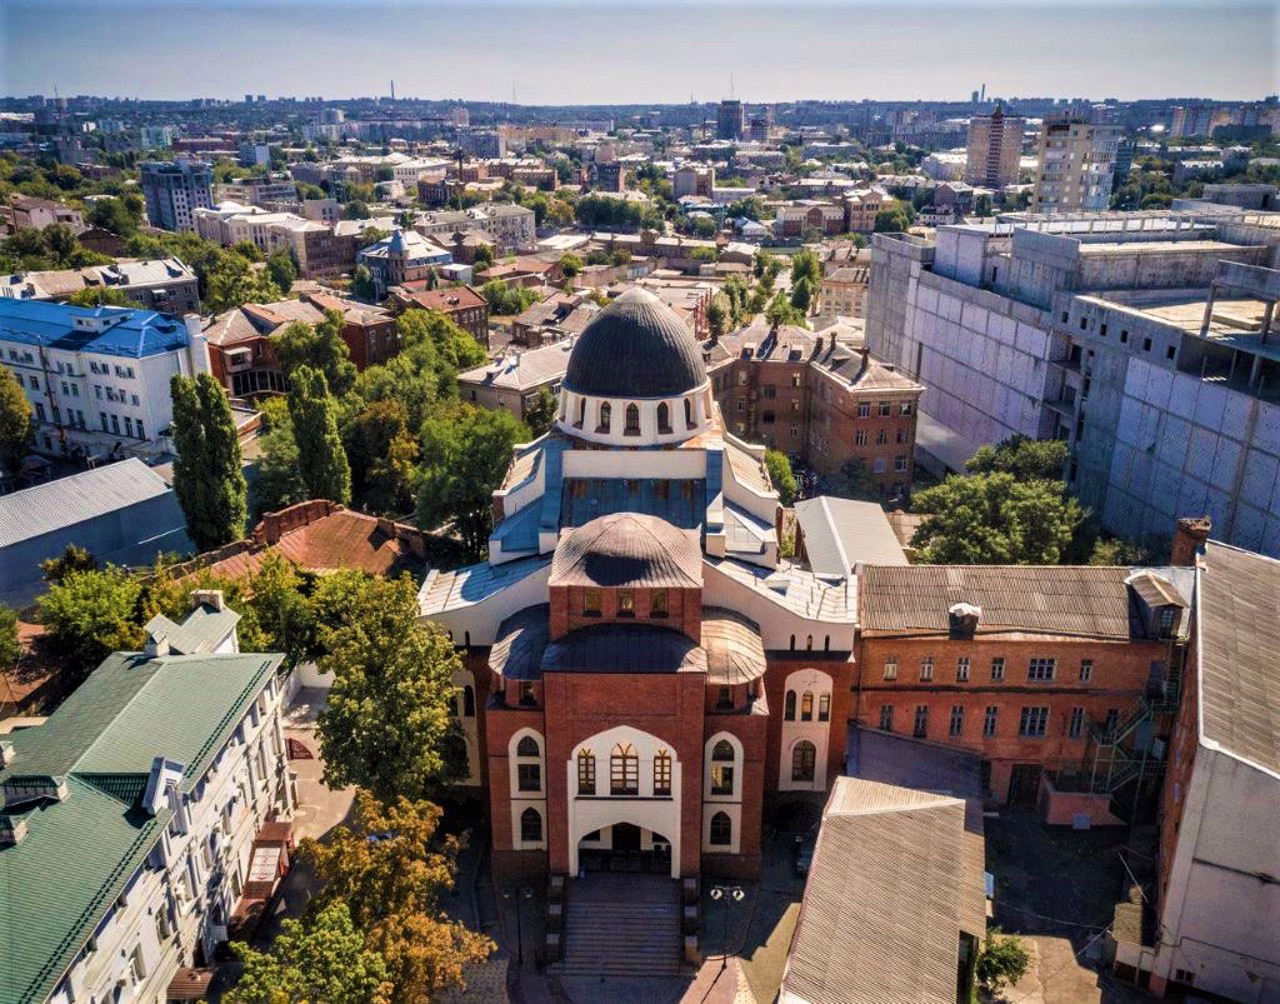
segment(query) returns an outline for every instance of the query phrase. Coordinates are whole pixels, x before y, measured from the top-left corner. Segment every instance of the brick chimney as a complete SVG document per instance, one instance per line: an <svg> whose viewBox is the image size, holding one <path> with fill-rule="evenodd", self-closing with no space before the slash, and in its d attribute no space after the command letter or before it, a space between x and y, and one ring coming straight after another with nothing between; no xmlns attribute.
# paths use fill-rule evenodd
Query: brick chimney
<svg viewBox="0 0 1280 1004"><path fill-rule="evenodd" d="M1196 518L1180 518L1177 523L1171 550L1170 565L1194 567L1198 555L1208 539L1211 531L1211 521L1208 516Z"/></svg>

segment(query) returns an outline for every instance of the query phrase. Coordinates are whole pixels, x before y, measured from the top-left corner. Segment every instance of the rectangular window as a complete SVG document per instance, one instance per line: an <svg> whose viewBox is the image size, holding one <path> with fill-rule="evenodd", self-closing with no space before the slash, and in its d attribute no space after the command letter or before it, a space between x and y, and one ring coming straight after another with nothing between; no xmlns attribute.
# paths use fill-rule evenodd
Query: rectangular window
<svg viewBox="0 0 1280 1004"><path fill-rule="evenodd" d="M895 456L894 465L895 472L902 473L906 472L908 469L908 457L904 455Z"/></svg>
<svg viewBox="0 0 1280 1004"><path fill-rule="evenodd" d="M970 658L966 656L957 658L956 678L957 682L968 682L970 678Z"/></svg>
<svg viewBox="0 0 1280 1004"><path fill-rule="evenodd" d="M879 729L892 732L893 728L893 715L894 709L893 705L882 705L880 709L879 720Z"/></svg>
<svg viewBox="0 0 1280 1004"><path fill-rule="evenodd" d="M859 446L863 446L867 445L868 439L867 429L860 429L855 432L855 444Z"/></svg>
<svg viewBox="0 0 1280 1004"><path fill-rule="evenodd" d="M531 707L536 705L536 696L533 682L520 682L519 689L519 703L523 706Z"/></svg>
<svg viewBox="0 0 1280 1004"><path fill-rule="evenodd" d="M900 406L900 416L911 416L913 412L913 402L902 402Z"/></svg>
<svg viewBox="0 0 1280 1004"><path fill-rule="evenodd" d="M1024 706L1021 710L1019 729L1019 737L1042 738L1046 735L1049 712L1049 707L1028 707Z"/></svg>
<svg viewBox="0 0 1280 1004"><path fill-rule="evenodd" d="M954 738L962 736L964 726L965 708L961 705L952 706L949 725L949 735Z"/></svg>
<svg viewBox="0 0 1280 1004"><path fill-rule="evenodd" d="M120 426L118 416L113 413L110 417L113 433L118 435L120 432Z"/></svg>
<svg viewBox="0 0 1280 1004"><path fill-rule="evenodd" d="M1090 682L1092 677L1093 663L1092 659L1083 659L1080 664L1079 677L1080 682Z"/></svg>
<svg viewBox="0 0 1280 1004"><path fill-rule="evenodd" d="M620 590L618 593L617 617L634 617L635 613L634 608L634 593L630 590Z"/></svg>
<svg viewBox="0 0 1280 1004"><path fill-rule="evenodd" d="M886 680L897 680L898 666L896 658L889 658L885 660L883 678Z"/></svg>
<svg viewBox="0 0 1280 1004"><path fill-rule="evenodd" d="M1029 661L1028 680L1033 681L1053 681L1056 660L1052 658L1034 658Z"/></svg>
<svg viewBox="0 0 1280 1004"><path fill-rule="evenodd" d="M891 417L892 409L892 404L889 402L881 402L878 407L879 417Z"/></svg>
<svg viewBox="0 0 1280 1004"><path fill-rule="evenodd" d="M672 762L670 756L660 755L655 757L653 770L654 778L654 796L671 796L671 766Z"/></svg>
<svg viewBox="0 0 1280 1004"><path fill-rule="evenodd" d="M588 588L584 590L583 599L583 616L599 616L601 612L601 591L596 588Z"/></svg>
<svg viewBox="0 0 1280 1004"><path fill-rule="evenodd" d="M932 656L926 656L922 658L920 670L920 681L925 682L932 681L934 676L934 661Z"/></svg>
<svg viewBox="0 0 1280 1004"><path fill-rule="evenodd" d="M910 442L911 434L909 428L899 428L897 431L897 442L900 444L905 444Z"/></svg>
<svg viewBox="0 0 1280 1004"><path fill-rule="evenodd" d="M985 710L983 726L983 736L986 738L995 737L998 720L998 706L987 706Z"/></svg>
<svg viewBox="0 0 1280 1004"><path fill-rule="evenodd" d="M819 696L818 721L823 722L829 721L830 717L830 710L831 694L824 693Z"/></svg>
<svg viewBox="0 0 1280 1004"><path fill-rule="evenodd" d="M1106 714L1104 725L1105 731L1109 734L1113 733L1117 727L1119 719L1119 709L1109 709Z"/></svg>
<svg viewBox="0 0 1280 1004"><path fill-rule="evenodd" d="M594 795L596 782L596 761L593 755L581 755L577 757L578 773L578 795Z"/></svg>
<svg viewBox="0 0 1280 1004"><path fill-rule="evenodd" d="M144 426L142 421L138 419L136 426L138 439L144 439L146 438L144 430ZM81 424L82 429L84 424L82 419Z"/></svg>
<svg viewBox="0 0 1280 1004"><path fill-rule="evenodd" d="M857 408L857 418L867 418L871 417L871 403L860 403Z"/></svg>
<svg viewBox="0 0 1280 1004"><path fill-rule="evenodd" d="M731 764L723 763L713 763L711 770L711 794L716 795L732 795L734 790L734 768Z"/></svg>
<svg viewBox="0 0 1280 1004"><path fill-rule="evenodd" d="M668 595L666 590L658 589L652 591L650 595L650 616L653 618L665 618L668 614Z"/></svg>
<svg viewBox="0 0 1280 1004"><path fill-rule="evenodd" d="M928 705L918 705L915 710L913 736L917 738L924 738L927 736L928 714Z"/></svg>
<svg viewBox="0 0 1280 1004"><path fill-rule="evenodd" d="M1072 739L1079 739L1082 733L1084 722L1084 709L1081 707L1076 707L1072 709L1069 724L1068 736Z"/></svg>
<svg viewBox="0 0 1280 1004"><path fill-rule="evenodd" d="M535 763L530 764L522 763L517 765L518 777L518 790L524 792L536 792L541 790L540 765Z"/></svg>
<svg viewBox="0 0 1280 1004"><path fill-rule="evenodd" d="M733 705L731 686L719 686L716 708L720 710L731 710Z"/></svg>
<svg viewBox="0 0 1280 1004"><path fill-rule="evenodd" d="M1004 677L1005 663L1004 657L993 657L991 667L991 681L996 682L1003 681Z"/></svg>

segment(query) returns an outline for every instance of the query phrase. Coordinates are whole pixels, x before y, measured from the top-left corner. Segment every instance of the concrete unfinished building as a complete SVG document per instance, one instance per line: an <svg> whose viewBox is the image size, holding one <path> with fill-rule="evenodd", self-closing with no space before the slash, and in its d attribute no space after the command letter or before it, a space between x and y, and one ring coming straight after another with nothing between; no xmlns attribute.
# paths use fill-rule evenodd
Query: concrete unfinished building
<svg viewBox="0 0 1280 1004"><path fill-rule="evenodd" d="M917 440L924 465L957 471L977 447L1016 434L1067 440L1071 455L1064 477L1110 531L1135 539L1171 535L1176 517L1210 515L1216 538L1271 555L1280 555L1280 358L1275 303L1280 294L1280 213L1209 212L1004 217L993 224L940 227L933 241L901 234L875 236L865 338L874 354L925 384Z"/></svg>

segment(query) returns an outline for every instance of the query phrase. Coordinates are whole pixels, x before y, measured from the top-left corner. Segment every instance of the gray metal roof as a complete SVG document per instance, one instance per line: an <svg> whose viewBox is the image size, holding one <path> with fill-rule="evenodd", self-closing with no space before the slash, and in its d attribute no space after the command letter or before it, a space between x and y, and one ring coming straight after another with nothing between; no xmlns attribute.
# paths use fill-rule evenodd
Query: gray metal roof
<svg viewBox="0 0 1280 1004"><path fill-rule="evenodd" d="M1280 677L1275 668L1275 654L1280 648L1280 561L1211 541L1207 544L1198 600L1201 736L1231 754L1275 772L1280 771Z"/></svg>
<svg viewBox="0 0 1280 1004"><path fill-rule="evenodd" d="M906 566L908 562L896 535L881 506L875 503L822 496L795 503L795 511L809 563L815 573L842 576L850 574L854 564L860 561L867 564Z"/></svg>
<svg viewBox="0 0 1280 1004"><path fill-rule="evenodd" d="M704 650L685 635L675 630L644 624L625 624L609 623L575 630L547 646L542 659L542 672L568 671L573 672L635 674L644 673L706 672L707 664Z"/></svg>
<svg viewBox="0 0 1280 1004"><path fill-rule="evenodd" d="M700 540L697 532L680 529L657 517L632 513L617 513L595 519L578 528L565 532L553 558L550 583L556 586L601 586L615 588L640 588L655 587L700 588L702 584Z"/></svg>
<svg viewBox="0 0 1280 1004"><path fill-rule="evenodd" d="M705 607L702 612L701 633L702 646L706 653L708 684L721 685L735 685L761 678L768 669L758 624L729 609L720 607Z"/></svg>
<svg viewBox="0 0 1280 1004"><path fill-rule="evenodd" d="M165 481L138 458L126 460L12 493L0 498L0 547L6 547L97 518L163 495L170 490Z"/></svg>

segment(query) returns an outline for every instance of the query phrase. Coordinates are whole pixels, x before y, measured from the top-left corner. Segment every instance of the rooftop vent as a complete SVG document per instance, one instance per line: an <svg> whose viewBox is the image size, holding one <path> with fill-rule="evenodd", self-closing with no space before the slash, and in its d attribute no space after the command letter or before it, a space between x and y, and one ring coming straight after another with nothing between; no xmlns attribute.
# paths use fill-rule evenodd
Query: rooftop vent
<svg viewBox="0 0 1280 1004"><path fill-rule="evenodd" d="M949 608L949 622L950 634L952 638L972 638L976 632L982 612L980 607L966 603L960 602Z"/></svg>
<svg viewBox="0 0 1280 1004"><path fill-rule="evenodd" d="M27 830L26 818L16 818L6 815L0 815L0 846L9 846L16 845L25 837Z"/></svg>
<svg viewBox="0 0 1280 1004"><path fill-rule="evenodd" d="M0 741L0 769L6 769L13 765L16 754L13 743L8 741Z"/></svg>

